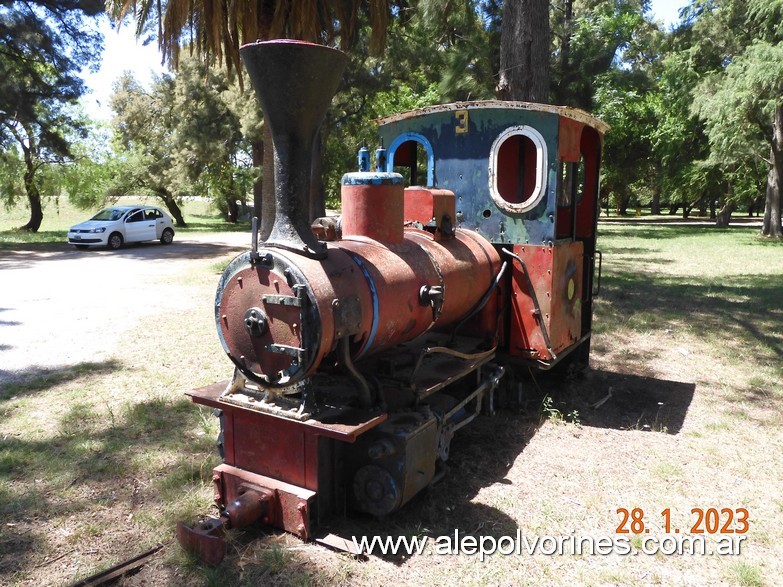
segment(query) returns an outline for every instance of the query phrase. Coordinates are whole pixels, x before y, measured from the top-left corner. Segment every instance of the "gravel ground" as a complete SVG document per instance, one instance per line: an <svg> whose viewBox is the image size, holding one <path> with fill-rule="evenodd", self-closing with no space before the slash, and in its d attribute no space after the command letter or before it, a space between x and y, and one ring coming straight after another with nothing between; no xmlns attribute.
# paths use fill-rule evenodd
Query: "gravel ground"
<svg viewBox="0 0 783 587"><path fill-rule="evenodd" d="M117 251L95 249L81 251L64 244L50 247L21 247L15 251L0 251L0 385L29 378L50 370L83 362L104 360L118 352L126 335L142 317L161 315L160 329L149 336L174 336L167 328L165 317L167 311L194 304L195 300L177 294L179 286L171 285L169 277L187 270L193 263L211 258L219 259L248 248L250 236L244 232L188 234L185 238L176 237L172 246L149 243L129 246Z"/></svg>

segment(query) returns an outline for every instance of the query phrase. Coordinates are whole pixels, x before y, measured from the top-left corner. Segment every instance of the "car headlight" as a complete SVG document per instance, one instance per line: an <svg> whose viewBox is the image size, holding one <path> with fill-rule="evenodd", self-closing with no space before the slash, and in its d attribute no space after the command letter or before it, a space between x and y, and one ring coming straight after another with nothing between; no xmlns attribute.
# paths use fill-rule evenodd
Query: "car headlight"
<svg viewBox="0 0 783 587"><path fill-rule="evenodd" d="M101 233L105 232L106 228L105 227L101 227L99 228L95 228L90 231L92 233Z"/></svg>

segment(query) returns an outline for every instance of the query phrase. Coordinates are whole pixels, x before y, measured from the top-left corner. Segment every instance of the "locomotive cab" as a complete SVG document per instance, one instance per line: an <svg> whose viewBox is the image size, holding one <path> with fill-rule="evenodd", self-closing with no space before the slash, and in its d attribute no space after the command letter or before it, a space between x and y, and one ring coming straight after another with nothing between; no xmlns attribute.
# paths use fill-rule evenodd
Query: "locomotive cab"
<svg viewBox="0 0 783 587"><path fill-rule="evenodd" d="M528 103L489 101L447 104L390 116L378 121L382 141L389 146L387 170L409 167L411 180L426 178L428 186L448 190L456 195L455 226L472 230L489 240L512 267L499 289L502 310L499 351L510 360L530 361L538 368L548 369L570 354L586 366L589 356L593 296L597 281L595 233L598 213L599 174L603 137L608 125L578 109Z"/></svg>

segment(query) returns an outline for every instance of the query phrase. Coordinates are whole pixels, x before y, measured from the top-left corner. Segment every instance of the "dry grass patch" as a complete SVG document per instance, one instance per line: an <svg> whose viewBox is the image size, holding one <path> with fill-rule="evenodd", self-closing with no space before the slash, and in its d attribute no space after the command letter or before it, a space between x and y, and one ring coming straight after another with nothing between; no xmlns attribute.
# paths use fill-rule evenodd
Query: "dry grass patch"
<svg viewBox="0 0 783 587"><path fill-rule="evenodd" d="M780 304L783 246L757 239L750 230L716 231L705 227L603 226L598 245L604 250L604 294L596 306L593 370L583 378L543 377L527 384L521 409L479 419L455 436L447 476L394 516L381 520L364 517L336 522L331 529L344 535L427 536L432 541L423 554L355 559L283 534L254 529L232 534L228 559L217 569L206 568L170 545L128 585L472 585L702 585L775 586L783 574L783 501L778 493L783 472L783 388L783 312ZM175 279L154 276L176 288L177 308L163 305L168 336L148 336L163 317L153 307L120 348L104 361L74 365L29 377L22 383L0 391L0 475L0 584L60 585L130 557L158 542L171 542L175 519L191 520L210 510L216 420L187 401L181 392L229 376L230 368L215 337L212 313L216 275L225 259L202 259L184 264ZM633 555L492 555L482 562L476 556L435 554L431 543L446 535L501 536L614 536L620 520L617 508L642 508L652 536L663 536L662 509L671 509L673 525L687 534L695 520L691 508L748 508L751 524L741 556ZM631 544L640 549L643 537L632 537Z"/></svg>

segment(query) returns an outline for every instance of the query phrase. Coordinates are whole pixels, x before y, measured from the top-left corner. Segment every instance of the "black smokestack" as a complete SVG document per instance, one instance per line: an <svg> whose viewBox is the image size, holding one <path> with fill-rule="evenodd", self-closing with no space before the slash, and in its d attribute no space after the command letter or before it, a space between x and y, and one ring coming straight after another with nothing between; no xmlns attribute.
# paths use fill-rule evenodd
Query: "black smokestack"
<svg viewBox="0 0 783 587"><path fill-rule="evenodd" d="M333 48L300 41L276 40L249 44L241 47L241 55L254 88L262 107L266 124L270 125L274 148L275 190L276 205L274 223L265 244L291 250L313 257L323 257L326 253L325 246L314 237L310 229L309 206L310 176L314 143L320 126L339 84L348 59L346 54Z"/></svg>

